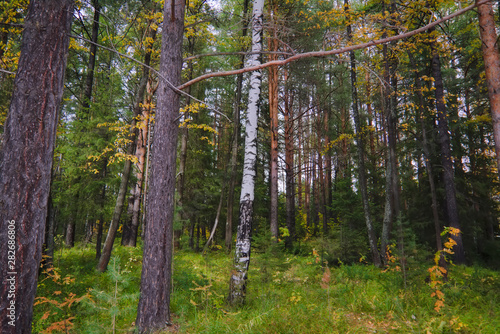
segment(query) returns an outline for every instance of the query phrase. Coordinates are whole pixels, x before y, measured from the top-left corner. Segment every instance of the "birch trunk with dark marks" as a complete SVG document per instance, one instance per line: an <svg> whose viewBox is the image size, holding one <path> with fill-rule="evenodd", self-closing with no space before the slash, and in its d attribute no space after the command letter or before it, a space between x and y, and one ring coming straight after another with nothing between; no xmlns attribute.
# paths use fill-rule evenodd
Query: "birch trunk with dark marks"
<svg viewBox="0 0 500 334"><path fill-rule="evenodd" d="M257 139L259 103L261 88L261 70L251 72L245 133L245 147L243 173L240 201L240 207L236 241L234 266L230 280L230 288L228 300L231 305L239 305L244 303L245 299L247 274L250 262L251 240L251 234L253 214L253 208L256 170L255 169L257 154ZM264 0L253 0L252 28L252 50L253 54L248 57L249 66L260 65L260 60L259 53L262 49L263 12Z"/></svg>
<svg viewBox="0 0 500 334"><path fill-rule="evenodd" d="M240 115L242 100L242 94L243 74L238 74L237 79L237 87L235 101L235 108L233 116L233 131L231 145L231 158L230 165L231 169L229 183L228 187L227 208L225 232L225 245L228 252L231 250L233 241L232 236L234 197L234 193L236 184L237 172L237 160L240 131ZM244 39L247 35L248 27L248 21L247 17L249 0L244 0L243 7L243 16L244 18L243 23L242 36ZM240 59L240 68L244 67L245 56L243 54Z"/></svg>
<svg viewBox="0 0 500 334"><path fill-rule="evenodd" d="M178 137L180 96L168 86L167 80L176 87L181 83L183 31L184 27L185 0L166 0L164 6L164 18L162 30L162 40L160 64L160 81L157 96L157 106L151 161L151 172L148 186L149 190L146 210L147 220L145 234L141 280L140 294L136 324L139 333L147 333L164 329L170 322L170 297L172 286L173 223L174 217L176 169L177 137Z"/></svg>
<svg viewBox="0 0 500 334"><path fill-rule="evenodd" d="M41 259L48 205L53 158L59 109L62 98L70 30L73 13L73 0L32 0L29 5L24 27L17 73L14 82L14 89L3 136L3 146L0 152L0 271L0 332L26 334L31 332L34 299L36 294L39 267Z"/></svg>

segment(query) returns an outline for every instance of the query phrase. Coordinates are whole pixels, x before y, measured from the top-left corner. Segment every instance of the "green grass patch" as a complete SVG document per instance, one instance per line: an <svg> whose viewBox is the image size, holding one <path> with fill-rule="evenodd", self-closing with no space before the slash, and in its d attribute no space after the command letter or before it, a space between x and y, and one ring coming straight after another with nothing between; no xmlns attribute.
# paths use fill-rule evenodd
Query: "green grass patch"
<svg viewBox="0 0 500 334"><path fill-rule="evenodd" d="M406 289L402 272L394 268L382 270L366 264L342 265L326 269L314 255L293 255L285 253L277 247L270 247L267 252L252 254L247 292L247 304L240 308L230 308L226 302L233 258L221 252L214 252L204 255L187 251L176 252L174 260L173 293L171 299L171 308L175 325L173 329L179 333L419 333L497 333L500 327L500 276L498 272L479 267L451 266L449 272L449 281L443 284L444 305L439 313L434 310L435 298L431 297L432 290L426 281L427 269L432 263L411 266L407 272ZM53 271L41 273L34 315L33 333L47 332L92 333L129 333L133 331L139 294L142 250L138 248L116 246L107 273L101 274L95 270L97 262L94 251L86 248L76 248L58 253Z"/></svg>

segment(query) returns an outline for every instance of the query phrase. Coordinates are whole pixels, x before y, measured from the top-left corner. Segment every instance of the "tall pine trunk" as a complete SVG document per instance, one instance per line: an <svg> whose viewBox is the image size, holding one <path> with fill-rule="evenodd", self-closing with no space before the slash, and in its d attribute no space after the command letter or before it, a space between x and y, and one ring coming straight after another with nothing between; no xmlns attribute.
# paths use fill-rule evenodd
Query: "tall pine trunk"
<svg viewBox="0 0 500 334"><path fill-rule="evenodd" d="M497 42L496 26L494 18L493 7L491 1L478 6L479 22L479 27L482 44L482 50L485 68L486 81L488 89L493 127L493 132L495 143L495 147L498 172L500 176L500 55Z"/></svg>
<svg viewBox="0 0 500 334"><path fill-rule="evenodd" d="M234 268L231 274L230 283L230 288L228 300L233 305L243 304L245 300L247 274L250 262L251 236L255 182L257 153L257 136L259 103L261 88L261 71L258 70L251 73L245 134L245 146L243 174L240 202L240 208L235 251ZM249 66L255 66L260 64L260 55L258 54L262 49L263 10L264 4L264 0L253 0L252 28L252 55L249 56Z"/></svg>
<svg viewBox="0 0 500 334"><path fill-rule="evenodd" d="M278 79L278 66L272 66L268 68L268 85L269 101L270 123L270 163L269 168L270 190L270 224L271 236L274 242L277 242L279 236L278 215ZM276 26L273 25L272 30L272 35L269 39L269 50L276 52L278 49L278 44ZM276 2L274 2L271 11L270 16L273 17L276 15ZM273 61L278 59L277 54L271 54L269 57L269 61ZM277 24L275 22L271 22L271 24Z"/></svg>
<svg viewBox="0 0 500 334"><path fill-rule="evenodd" d="M28 13L25 21L17 72L14 83L14 89L3 136L3 146L0 152L0 275L2 284L0 288L0 332L26 334L31 332L34 299L36 294L39 265L41 260L50 189L50 185L59 108L62 98L70 30L73 13L73 0L32 0L28 7Z"/></svg>
<svg viewBox="0 0 500 334"><path fill-rule="evenodd" d="M185 0L166 0L164 6L164 15L160 64L160 72L161 76L157 96L157 110L155 121L149 188L146 215L147 215L143 255L143 262L141 280L141 291L136 322L137 328L140 333L150 332L164 328L170 321L170 300L172 273L173 228L175 197L175 191L176 161L180 98L178 94L169 87L166 80L175 86L179 85L181 80L182 60L182 49L184 25Z"/></svg>

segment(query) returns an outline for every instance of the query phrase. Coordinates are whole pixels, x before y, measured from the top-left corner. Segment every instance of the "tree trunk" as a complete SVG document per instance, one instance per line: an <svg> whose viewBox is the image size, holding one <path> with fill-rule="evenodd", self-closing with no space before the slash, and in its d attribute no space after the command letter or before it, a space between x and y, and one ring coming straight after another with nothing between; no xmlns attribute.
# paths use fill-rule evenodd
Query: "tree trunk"
<svg viewBox="0 0 500 334"><path fill-rule="evenodd" d="M146 106L143 111L137 139L136 152L136 156L138 160L136 177L137 181L135 187L133 199L132 214L130 228L130 233L128 239L124 245L127 246L136 247L137 241L138 231L140 223L140 215L141 203L144 192L145 179L146 173L146 165L149 131L149 126L151 114L152 92L150 92L145 100Z"/></svg>
<svg viewBox="0 0 500 334"><path fill-rule="evenodd" d="M493 127L493 132L495 143L495 147L498 172L500 176L500 55L498 50L496 28L492 2L488 2L478 6L479 22L479 27L482 44L482 50L485 68L486 81L488 89Z"/></svg>
<svg viewBox="0 0 500 334"><path fill-rule="evenodd" d="M76 225L75 221L76 217L76 212L70 219L67 224L66 226L65 237L65 246L68 248L72 248L74 247L75 235L75 231Z"/></svg>
<svg viewBox="0 0 500 334"><path fill-rule="evenodd" d="M54 255L55 241L54 243L55 229L56 224L55 219L56 215L56 211L54 207L51 194L49 194L48 209L46 228L45 245L45 250L44 252L46 256L45 262L47 266L52 267Z"/></svg>
<svg viewBox="0 0 500 334"><path fill-rule="evenodd" d="M356 72L356 62L354 52L350 52L350 67L352 94L353 106L352 104L354 122L356 131L358 159L358 171L359 189L361 193L363 208L368 235L369 243L373 262L377 267L381 267L381 261L380 254L377 247L377 240L372 220L370 210L366 177L365 160L365 147L363 129L364 122L361 121L358 106L357 81ZM352 36L352 28L349 24L346 29L350 40ZM345 0L346 11L350 12L348 0Z"/></svg>
<svg viewBox="0 0 500 334"><path fill-rule="evenodd" d="M122 178L112 218L108 232L99 261L97 269L101 272L105 271L110 260L111 254L119 223L126 197L128 183L132 169L132 161L128 158L126 159L122 173ZM147 66L143 66L143 71L138 88L136 100L134 106L134 117L131 123L131 134L129 138L131 142L127 150L127 155L129 156L135 153L138 136L137 119L142 113L142 109L141 104L144 100L149 76L149 69L148 67L151 60L151 51L146 52L144 62ZM129 240L132 237L136 239L138 224L136 221L135 232L134 234L131 227L128 227L127 236ZM155 38L156 32L153 31L151 38Z"/></svg>
<svg viewBox="0 0 500 334"><path fill-rule="evenodd" d="M181 80L182 58L182 45L183 39L185 0L165 0L160 65L160 73L164 79L160 78L160 83L157 96L157 111L155 119L154 142L151 166L151 177L149 183L149 191L147 205L147 223L145 233L141 282L141 292L136 323L139 333L163 329L170 321L170 300L172 272L173 228L175 197L176 156L177 146L179 107L179 95L168 86L166 80L175 86L179 85Z"/></svg>
<svg viewBox="0 0 500 334"><path fill-rule="evenodd" d="M387 134L386 182L386 198L382 232L381 239L381 247L380 251L385 263L387 260L387 249L392 231L394 220L399 218L399 193L396 148L397 137L396 136L396 124L397 120L396 113L396 106L395 89L391 89L395 81L393 70L393 61L388 54L387 46L383 45L385 64L384 76L385 86L384 92L385 106L385 117Z"/></svg>
<svg viewBox="0 0 500 334"><path fill-rule="evenodd" d="M132 167L132 162L128 158L125 162L124 167L122 173L122 177L116 202L112 218L104 244L100 258L97 266L97 270L101 272L106 271L108 263L109 263L114 242L118 228L121 215L123 208L125 202L128 182ZM133 146L131 143L127 151L128 155L132 154L133 150Z"/></svg>
<svg viewBox="0 0 500 334"><path fill-rule="evenodd" d="M433 44L431 44L432 58L432 70L434 81L437 114L438 116L438 128L441 151L441 160L443 168L443 177L445 188L447 211L448 220L451 227L460 229L458 210L454 178L453 161L450 144L450 139L448 127L448 118L445 102L443 81L441 71L440 58ZM459 264L465 263L465 257L461 234L452 237L456 244L453 249L455 262Z"/></svg>
<svg viewBox="0 0 500 334"><path fill-rule="evenodd" d="M139 122L137 129L133 129L135 144L135 155L138 161L136 165L137 169L136 175L137 181L132 192L131 205L131 221L128 230L128 236L121 242L125 246L136 247L137 235L140 222L140 208L145 170L144 171L147 148L147 142L149 127L150 111L152 100L152 96L151 92L147 92L148 88L149 76L150 71L148 67L144 66L142 70L142 74L138 89L137 95L134 107L134 116ZM144 64L149 66L151 62L151 48L145 48L148 50L145 55L144 60ZM153 41L156 39L156 30L150 29L147 36Z"/></svg>
<svg viewBox="0 0 500 334"><path fill-rule="evenodd" d="M271 236L276 243L279 237L278 214L278 66L272 66L268 68L268 81L270 124L270 163L269 167L270 191L270 224ZM269 50L274 51L278 51L278 42L276 34L276 27L273 25L273 35L269 40ZM269 57L269 61L277 60L277 55L272 53ZM276 3L275 2L273 8L269 11L276 12ZM277 13L271 13L271 18Z"/></svg>
<svg viewBox="0 0 500 334"><path fill-rule="evenodd" d="M236 184L237 170L237 162L238 146L240 134L240 116L242 100L242 96L243 74L238 74L237 79L237 87L235 101L235 108L233 118L233 131L231 149L231 163L230 161L231 171L228 188L227 209L226 219L225 242L227 252L231 250L233 241L232 238L233 214L234 200L234 193ZM243 38L247 37L248 23L247 17L249 0L244 0L243 7L243 18L244 16L242 35ZM244 67L245 56L243 54L240 59L240 68Z"/></svg>
<svg viewBox="0 0 500 334"><path fill-rule="evenodd" d="M234 305L243 304L245 300L247 274L250 261L251 241L251 234L253 214L253 208L255 181L256 172L255 168L257 157L257 135L259 102L261 87L261 71L258 70L251 73L246 125L245 134L245 148L243 172L242 186L240 200L240 210L235 249L235 255L234 268L231 274L229 295L228 299L230 304ZM260 65L260 58L258 54L262 49L263 10L264 4L264 0L253 0L252 29L252 50L253 54L249 56L249 66Z"/></svg>
<svg viewBox="0 0 500 334"><path fill-rule="evenodd" d="M288 229L289 235L286 239L286 248L291 249L293 245L293 241L295 240L295 188L294 165L294 153L293 130L293 98L289 90L285 87L285 108L284 112L285 132L284 136L285 146L285 153L286 195L286 224ZM287 76L285 71L285 86L286 86Z"/></svg>
<svg viewBox="0 0 500 334"><path fill-rule="evenodd" d="M99 0L93 0L94 12L93 22L92 27L92 33L90 46L89 63L87 70L83 101L82 106L83 104L84 113L88 113L89 111L93 85L94 77L95 63L96 61L97 47L99 28L100 9Z"/></svg>
<svg viewBox="0 0 500 334"><path fill-rule="evenodd" d="M41 259L48 205L52 167L59 107L62 97L71 22L73 14L73 0L33 1L29 5L22 38L21 50L11 103L3 137L3 146L0 152L0 272L2 284L0 290L0 332L25 334L31 332L34 299L37 287L37 275Z"/></svg>
<svg viewBox="0 0 500 334"><path fill-rule="evenodd" d="M206 251L213 239L220 219L220 216L222 209L223 202L224 198L225 186L223 186L221 190L220 200L219 203L218 207L214 224L209 237L203 249L203 253Z"/></svg>

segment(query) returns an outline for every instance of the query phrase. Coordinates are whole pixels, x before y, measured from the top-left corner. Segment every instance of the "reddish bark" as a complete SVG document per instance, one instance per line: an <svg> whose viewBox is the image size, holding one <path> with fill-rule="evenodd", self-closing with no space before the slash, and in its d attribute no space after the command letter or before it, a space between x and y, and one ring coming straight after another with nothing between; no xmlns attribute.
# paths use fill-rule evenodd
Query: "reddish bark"
<svg viewBox="0 0 500 334"><path fill-rule="evenodd" d="M2 284L0 288L0 333L31 333L31 324L44 236L57 124L58 112L62 97L71 22L73 14L73 0L32 0L29 5L24 27L21 51L9 113L5 126L3 145L0 155L0 274Z"/></svg>
<svg viewBox="0 0 500 334"><path fill-rule="evenodd" d="M495 141L495 147L498 171L500 176L500 55L498 50L496 28L494 17L493 6L491 2L488 2L478 6L480 33L482 44L482 49L485 68L486 81L488 89L493 127L493 133ZM476 4L480 3L476 0Z"/></svg>

